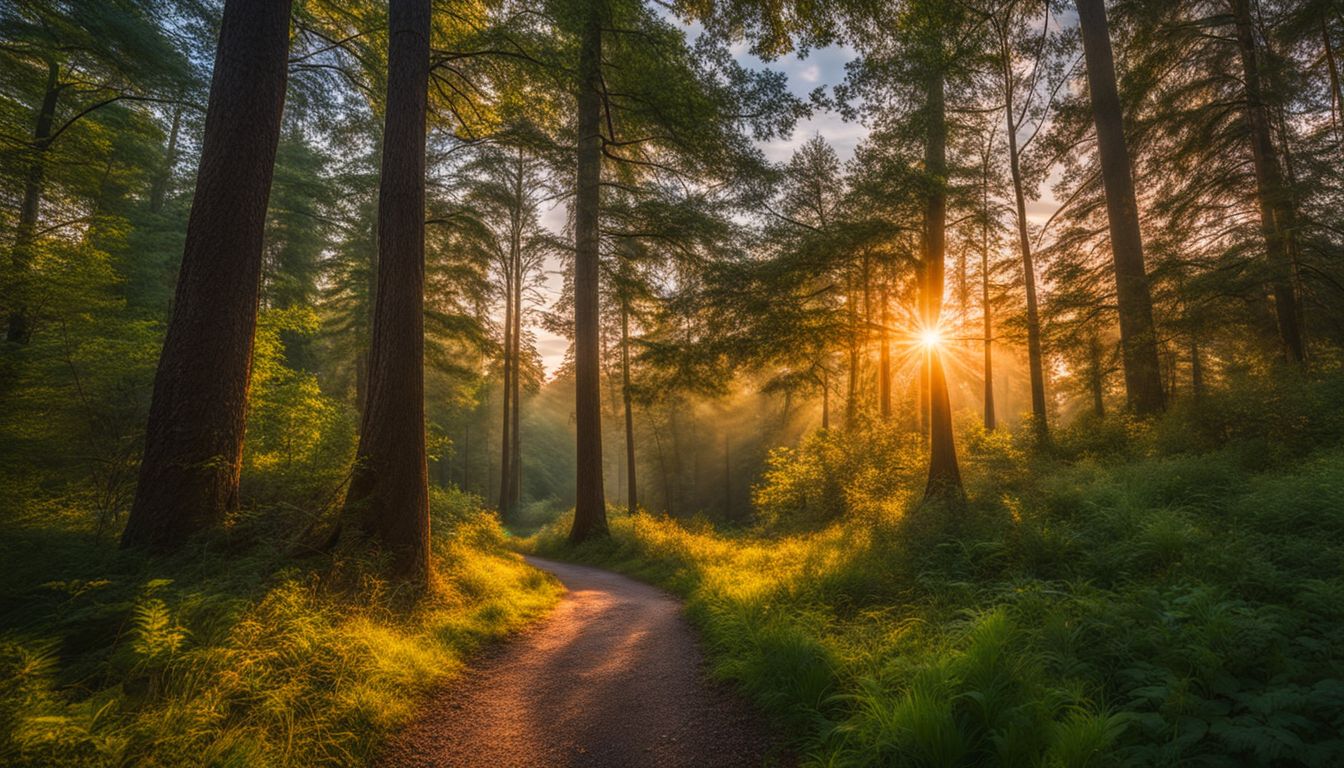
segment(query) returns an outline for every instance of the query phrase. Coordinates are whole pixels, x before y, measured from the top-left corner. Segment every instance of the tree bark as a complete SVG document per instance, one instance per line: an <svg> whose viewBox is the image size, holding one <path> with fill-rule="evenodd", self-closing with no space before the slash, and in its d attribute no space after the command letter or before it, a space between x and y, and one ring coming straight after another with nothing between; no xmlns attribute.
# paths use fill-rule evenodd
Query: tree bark
<svg viewBox="0 0 1344 768"><path fill-rule="evenodd" d="M1128 403L1137 414L1146 415L1161 412L1165 406L1148 278L1145 269L1137 205L1129 153L1125 142L1121 107L1117 90L1113 57L1104 0L1076 0L1082 37L1103 182L1105 190L1115 276L1122 351Z"/></svg>
<svg viewBox="0 0 1344 768"><path fill-rule="evenodd" d="M598 229L600 198L601 151L600 121L601 99L601 19L595 3L584 25L579 58L577 184L575 207L575 235L576 239L574 289L577 462L576 504L574 520L569 539L576 543L608 534L604 499L600 399L599 288L599 244Z"/></svg>
<svg viewBox="0 0 1344 768"><path fill-rule="evenodd" d="M623 299L621 310L621 349L622 397L624 412L627 484L627 512L632 513L637 510L637 478L630 371L629 350L629 328L628 307Z"/></svg>
<svg viewBox="0 0 1344 768"><path fill-rule="evenodd" d="M924 251L923 321L926 328L938 328L941 320L944 287L944 269L947 207L946 110L943 75L941 69L931 77L927 97L927 138L925 150L925 164L929 187L925 210ZM925 498L959 499L964 496L955 449L950 402L941 349L932 346L927 355L929 399L930 466Z"/></svg>
<svg viewBox="0 0 1344 768"><path fill-rule="evenodd" d="M173 309L156 374L136 495L121 545L167 552L180 547L190 536L220 522L236 505L261 271L263 231L285 96L290 0L226 0L217 51L198 174Z"/></svg>
<svg viewBox="0 0 1344 768"><path fill-rule="evenodd" d="M988 236L987 232L982 242L981 257L982 281L982 295L984 379L984 410L983 423L986 431L994 431L996 427L996 416L994 394L992 348L992 309L990 297L989 260ZM984 226L988 229L988 217Z"/></svg>
<svg viewBox="0 0 1344 768"><path fill-rule="evenodd" d="M521 508L522 486L521 431L521 382L522 360L521 352L522 324L523 265L521 237L521 210L517 238L515 267L513 333L513 353L514 367L512 383L512 433L511 437L512 453L510 460L510 501L509 514L514 517ZM520 163L517 194L517 199L522 200L522 180Z"/></svg>
<svg viewBox="0 0 1344 768"><path fill-rule="evenodd" d="M6 337L12 343L26 344L31 338L31 325L27 307L27 297L32 259L31 252L45 184L46 153L51 143L51 133L61 88L59 81L59 65L53 61L48 63L48 77L42 102L39 108L32 141L34 156L27 173L11 254L12 274L10 289L12 293Z"/></svg>
<svg viewBox="0 0 1344 768"><path fill-rule="evenodd" d="M363 532L392 554L395 575L423 584L429 576L430 540L424 416L423 331L426 139L427 96L430 65L430 0L389 0L388 86L378 213L379 264L366 403L355 467L346 501L346 510Z"/></svg>
<svg viewBox="0 0 1344 768"><path fill-rule="evenodd" d="M510 483L512 478L511 466L512 454L511 445L512 427L511 408L512 404L513 330L514 311L513 300L514 293L513 286L515 278L513 271L514 261L511 242L505 277L505 311L503 347L502 417L501 432L501 463L500 486L497 505L497 509L501 522L508 522L511 497Z"/></svg>
<svg viewBox="0 0 1344 768"><path fill-rule="evenodd" d="M986 431L996 430L996 416L994 402L992 349L992 307L990 301L990 273L989 262L991 214L989 188L993 142L992 134L982 153L982 225L980 249L981 261L981 298L983 333L983 366L984 376L983 402L984 408L983 424Z"/></svg>
<svg viewBox="0 0 1344 768"><path fill-rule="evenodd" d="M523 271L522 236L525 198L524 179L524 150L519 146L514 167L510 237L510 272L512 277L509 300L509 315L506 319L509 337L506 341L510 346L507 356L511 364L511 374L506 385L506 415L504 428L508 433L508 447L503 465L506 471L502 479L504 488L501 495L501 514L504 520L512 519L520 509L522 475L520 434L522 357Z"/></svg>
<svg viewBox="0 0 1344 768"><path fill-rule="evenodd" d="M1271 276L1270 281L1280 339L1285 357L1291 363L1301 363L1305 358L1296 294L1293 284L1294 259L1295 213L1278 159L1261 81L1256 44L1248 0L1229 0L1235 21L1237 41L1242 65L1247 115L1262 225Z"/></svg>

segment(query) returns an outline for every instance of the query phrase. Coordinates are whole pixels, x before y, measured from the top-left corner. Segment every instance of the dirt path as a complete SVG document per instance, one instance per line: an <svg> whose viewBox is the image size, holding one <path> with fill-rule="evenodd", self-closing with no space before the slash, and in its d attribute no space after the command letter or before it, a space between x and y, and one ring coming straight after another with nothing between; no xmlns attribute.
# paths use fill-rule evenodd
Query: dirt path
<svg viewBox="0 0 1344 768"><path fill-rule="evenodd" d="M658 589L600 569L530 558L529 562L556 575L569 591L552 614L535 628L497 650L431 698L422 716L390 745L379 764L391 768L414 766L478 766L482 768L645 767L727 767L773 765L771 742L761 721L740 698L705 678L701 655L676 599Z"/></svg>

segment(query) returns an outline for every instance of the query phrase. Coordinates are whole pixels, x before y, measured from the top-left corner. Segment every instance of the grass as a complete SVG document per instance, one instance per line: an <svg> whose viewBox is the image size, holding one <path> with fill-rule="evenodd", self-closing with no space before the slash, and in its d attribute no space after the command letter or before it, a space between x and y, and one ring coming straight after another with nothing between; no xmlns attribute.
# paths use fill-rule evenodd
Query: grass
<svg viewBox="0 0 1344 768"><path fill-rule="evenodd" d="M365 765L388 733L411 718L420 695L455 672L471 652L542 614L558 599L559 586L506 549L502 529L467 496L443 492L434 494L435 586L429 595L405 595L379 578L376 564L350 555L296 559L268 541L267 533L283 526L241 522L231 536L202 541L195 551L164 562L121 553L89 528L87 512L51 504L8 523L0 538L5 574L0 597L0 763L9 766L172 766Z"/></svg>
<svg viewBox="0 0 1344 768"><path fill-rule="evenodd" d="M642 514L615 518L612 539L571 549L564 541L564 519L530 543L544 554L607 566L666 586L686 596L721 677L734 681L794 737L806 764L822 766L1344 765L1344 449L1339 446L1338 408L1311 411L1340 386L1331 380L1270 399L1251 394L1242 411L1273 422L1276 433L1237 423L1238 403L1214 403L1149 426L1116 420L1063 432L1050 452L1023 449L1021 436L961 430L970 504L962 511L921 506L891 478L917 477L917 446L830 434L778 455L757 496L767 522L751 531L723 532ZM806 479L825 476L837 481L840 503L829 508L799 492ZM873 444L871 463L886 473L854 464Z"/></svg>

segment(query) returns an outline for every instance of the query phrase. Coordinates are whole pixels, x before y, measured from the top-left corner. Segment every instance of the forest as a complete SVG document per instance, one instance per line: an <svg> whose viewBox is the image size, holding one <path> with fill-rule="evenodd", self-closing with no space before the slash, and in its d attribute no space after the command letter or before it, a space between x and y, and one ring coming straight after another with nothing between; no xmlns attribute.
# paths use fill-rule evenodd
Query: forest
<svg viewBox="0 0 1344 768"><path fill-rule="evenodd" d="M7 766L1341 766L1344 755L1344 0L5 0L0 6L0 762Z"/></svg>

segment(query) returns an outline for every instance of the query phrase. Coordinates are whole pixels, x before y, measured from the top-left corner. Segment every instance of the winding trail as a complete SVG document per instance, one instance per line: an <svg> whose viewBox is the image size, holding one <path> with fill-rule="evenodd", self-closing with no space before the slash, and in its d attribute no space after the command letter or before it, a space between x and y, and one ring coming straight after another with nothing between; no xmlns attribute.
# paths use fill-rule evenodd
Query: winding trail
<svg viewBox="0 0 1344 768"><path fill-rule="evenodd" d="M734 693L706 679L702 657L677 600L661 590L608 571L529 557L528 562L557 576L569 592L549 616L531 630L497 649L433 696L418 719L390 744L378 764L385 767L575 768L730 768L777 765L782 761L761 719Z"/></svg>

